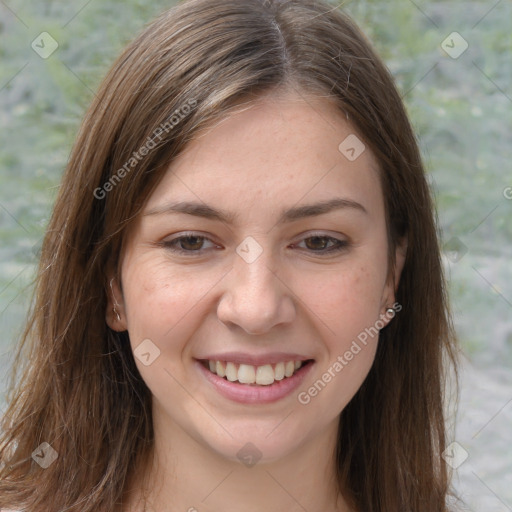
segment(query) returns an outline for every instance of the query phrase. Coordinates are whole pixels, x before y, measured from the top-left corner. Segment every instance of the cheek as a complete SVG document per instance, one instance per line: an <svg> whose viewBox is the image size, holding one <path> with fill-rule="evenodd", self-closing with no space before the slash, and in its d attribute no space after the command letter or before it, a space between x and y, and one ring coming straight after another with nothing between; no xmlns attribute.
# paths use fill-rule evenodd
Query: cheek
<svg viewBox="0 0 512 512"><path fill-rule="evenodd" d="M208 300L209 294L222 277L222 271L199 272L197 268L174 267L163 257L148 257L142 256L127 261L123 275L124 299L131 343L134 348L144 339L149 338L163 351L174 352L181 349L190 333L193 322L201 312L201 304Z"/></svg>
<svg viewBox="0 0 512 512"><path fill-rule="evenodd" d="M299 403L305 407L305 412L311 417L322 417L333 420L346 406L356 393L364 381L373 363L377 347L379 330L376 324L380 317L380 302L383 283L382 272L375 267L360 265L355 269L333 273L319 281L317 286L312 288L310 307L317 319L315 328L322 338L321 344L325 352L318 364L317 370L310 380L302 387L297 398Z"/></svg>
<svg viewBox="0 0 512 512"><path fill-rule="evenodd" d="M127 320L127 327L136 365L144 381L151 391L155 399L173 403L181 403L183 398L180 386L175 384L186 381L183 362L188 340L197 326L197 316L201 306L201 300L208 296L208 290L212 288L212 282L203 279L182 268L179 272L173 270L165 258L143 257L128 260L123 273L123 296ZM138 355L151 353L149 364L145 364L144 359Z"/></svg>
<svg viewBox="0 0 512 512"><path fill-rule="evenodd" d="M384 283L384 272L377 265L359 264L326 272L316 274L313 280L312 276L306 279L299 275L296 279L298 293L310 311L310 317L315 317L324 324L324 331L331 347L335 346L340 348L350 339L366 328L372 325L379 319L382 294Z"/></svg>

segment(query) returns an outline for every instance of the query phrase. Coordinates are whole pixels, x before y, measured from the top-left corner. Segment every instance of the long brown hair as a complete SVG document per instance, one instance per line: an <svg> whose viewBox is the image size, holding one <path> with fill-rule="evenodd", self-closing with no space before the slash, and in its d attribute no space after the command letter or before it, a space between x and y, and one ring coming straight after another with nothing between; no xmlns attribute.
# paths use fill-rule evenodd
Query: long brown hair
<svg viewBox="0 0 512 512"><path fill-rule="evenodd" d="M434 209L415 138L392 78L357 27L344 13L322 0L189 0L162 14L127 47L108 73L83 121L63 178L42 248L33 304L16 360L24 369L18 382L13 375L0 440L0 507L22 507L29 512L121 511L123 494L133 468L143 464L152 448L151 396L134 363L127 332L117 333L106 326L107 270L117 267L124 235L171 162L198 133L263 93L279 88L324 97L334 101L378 159L386 210L391 269L397 242L406 235L408 242L407 255L396 296L403 309L381 333L375 361L367 379L340 416L336 461L340 485L357 510L368 512L446 512L450 479L441 455L445 447L444 379L448 368L456 369L455 338L448 308ZM57 460L43 470L31 454L45 441L56 451Z"/></svg>

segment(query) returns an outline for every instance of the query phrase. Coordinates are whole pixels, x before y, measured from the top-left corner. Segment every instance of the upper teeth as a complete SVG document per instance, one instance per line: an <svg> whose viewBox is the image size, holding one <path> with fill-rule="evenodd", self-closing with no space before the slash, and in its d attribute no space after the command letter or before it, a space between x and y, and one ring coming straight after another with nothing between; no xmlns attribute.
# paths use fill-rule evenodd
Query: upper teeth
<svg viewBox="0 0 512 512"><path fill-rule="evenodd" d="M268 364L260 366L256 366L245 364L236 364L231 362L227 362L208 360L209 370L221 377L225 377L232 382L237 381L244 384L270 385L276 380L282 380L283 378L292 376L296 370L302 366L303 361L296 361L280 362L274 365Z"/></svg>

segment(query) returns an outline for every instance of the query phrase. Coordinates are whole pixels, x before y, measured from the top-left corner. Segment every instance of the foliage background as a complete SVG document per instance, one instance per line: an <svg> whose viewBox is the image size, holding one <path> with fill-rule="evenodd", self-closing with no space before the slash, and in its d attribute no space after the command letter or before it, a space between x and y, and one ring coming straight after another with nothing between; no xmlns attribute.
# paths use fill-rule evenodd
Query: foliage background
<svg viewBox="0 0 512 512"><path fill-rule="evenodd" d="M454 473L454 483L470 511L512 511L512 428L512 198L511 148L512 144L512 3L502 0L463 1L356 0L345 2L342 8L352 15L372 41L394 75L418 135L438 209L456 325L465 355L461 395L454 439L469 457ZM2 132L0 151L0 359L0 392L4 393L15 344L20 333L31 292L31 282L43 233L66 161L81 118L106 70L125 44L161 11L173 5L174 1L108 0L42 1L0 1L0 124ZM31 48L32 41L45 30L60 44L54 55L42 60ZM470 46L458 59L452 59L440 46L453 31L460 33Z"/></svg>

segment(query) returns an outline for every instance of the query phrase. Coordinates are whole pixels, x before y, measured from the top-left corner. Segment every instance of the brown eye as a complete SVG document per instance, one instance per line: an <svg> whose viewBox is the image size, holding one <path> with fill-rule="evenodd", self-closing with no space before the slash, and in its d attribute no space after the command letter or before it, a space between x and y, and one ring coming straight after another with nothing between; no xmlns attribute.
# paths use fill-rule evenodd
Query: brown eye
<svg viewBox="0 0 512 512"><path fill-rule="evenodd" d="M190 250L194 251L200 249L203 243L204 237L194 236L188 236L186 237L182 237L178 240L180 248L186 250Z"/></svg>
<svg viewBox="0 0 512 512"><path fill-rule="evenodd" d="M348 242L324 235L317 235L309 237L302 239L308 251L318 253L321 255L344 250L349 246Z"/></svg>
<svg viewBox="0 0 512 512"><path fill-rule="evenodd" d="M203 247L206 241L212 242L206 237L191 233L177 237L171 240L162 242L162 244L166 249L176 253L193 255L201 253L208 249Z"/></svg>
<svg viewBox="0 0 512 512"><path fill-rule="evenodd" d="M326 249L328 245L329 239L328 237L322 237L314 236L316 237L311 237L306 239L306 245L309 249L316 250L322 250Z"/></svg>

